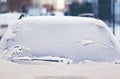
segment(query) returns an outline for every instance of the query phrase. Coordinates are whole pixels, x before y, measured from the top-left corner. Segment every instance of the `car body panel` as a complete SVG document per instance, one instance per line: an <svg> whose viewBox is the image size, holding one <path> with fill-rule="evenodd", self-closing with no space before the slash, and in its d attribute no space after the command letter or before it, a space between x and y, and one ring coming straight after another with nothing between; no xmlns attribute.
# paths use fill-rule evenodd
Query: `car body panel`
<svg viewBox="0 0 120 79"><path fill-rule="evenodd" d="M86 63L78 64L67 65L61 64L51 64L45 65L41 64L37 65L24 65L7 62L3 62L3 60L0 64L0 78L3 79L120 79L120 75L119 77L120 71L120 65L111 64L107 63L100 63L84 64Z"/></svg>

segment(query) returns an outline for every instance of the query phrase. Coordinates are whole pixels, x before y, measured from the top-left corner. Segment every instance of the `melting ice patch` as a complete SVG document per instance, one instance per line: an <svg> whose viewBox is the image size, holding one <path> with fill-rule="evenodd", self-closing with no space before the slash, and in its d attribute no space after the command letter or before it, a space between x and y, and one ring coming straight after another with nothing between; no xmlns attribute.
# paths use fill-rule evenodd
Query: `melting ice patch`
<svg viewBox="0 0 120 79"><path fill-rule="evenodd" d="M94 44L94 41L90 40L83 39L82 42L83 46L90 45Z"/></svg>

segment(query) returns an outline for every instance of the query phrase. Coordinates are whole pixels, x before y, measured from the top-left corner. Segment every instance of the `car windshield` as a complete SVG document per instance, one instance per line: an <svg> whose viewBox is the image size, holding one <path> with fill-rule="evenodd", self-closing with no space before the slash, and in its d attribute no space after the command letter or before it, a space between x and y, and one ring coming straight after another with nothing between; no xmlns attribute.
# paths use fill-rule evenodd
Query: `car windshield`
<svg viewBox="0 0 120 79"><path fill-rule="evenodd" d="M114 60L114 56L116 58L118 51L117 45L114 41L113 37L109 33L106 27L106 25L104 25L104 23L100 25L96 23L88 23L82 20L87 20L85 19L77 19L80 20L80 23L69 23L70 21L68 17L68 23L66 20L66 23L60 23L55 21L57 23L52 23L52 21L50 22L47 20L48 24L43 22L42 19L41 19L23 20L17 22L19 23L16 23L14 28L12 28L13 32L16 36L14 39L8 41L6 46L8 46L5 48L16 46L22 46L29 49L29 50L21 52L21 56L31 56L35 57L46 56L54 56L59 57L68 58L76 62L84 60L101 61L109 61ZM54 21L52 18L51 20L52 20ZM88 19L91 20L93 19Z"/></svg>

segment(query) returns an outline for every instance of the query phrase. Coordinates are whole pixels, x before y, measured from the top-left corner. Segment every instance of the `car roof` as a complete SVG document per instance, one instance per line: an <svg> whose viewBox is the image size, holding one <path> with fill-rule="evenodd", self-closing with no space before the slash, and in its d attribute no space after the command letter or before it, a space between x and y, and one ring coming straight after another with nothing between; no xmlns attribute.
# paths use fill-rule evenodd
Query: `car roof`
<svg viewBox="0 0 120 79"><path fill-rule="evenodd" d="M19 21L30 21L35 23L44 24L79 24L83 22L90 23L95 23L97 20L97 24L100 20L94 18L86 17L80 17L66 16L29 16L27 17L26 17Z"/></svg>

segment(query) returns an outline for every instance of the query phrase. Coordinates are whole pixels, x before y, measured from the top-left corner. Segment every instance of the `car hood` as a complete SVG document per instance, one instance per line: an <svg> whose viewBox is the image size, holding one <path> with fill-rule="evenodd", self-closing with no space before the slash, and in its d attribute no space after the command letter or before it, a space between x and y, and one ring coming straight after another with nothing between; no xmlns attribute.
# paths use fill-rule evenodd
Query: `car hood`
<svg viewBox="0 0 120 79"><path fill-rule="evenodd" d="M120 65L111 64L107 63L95 63L89 64L91 63L85 64L86 63L77 64L65 65L59 64L49 65L51 64L45 65L23 65L7 62L3 62L3 60L0 64L0 71L1 69L0 74L1 75L0 78L3 79L50 79L48 78L53 79L120 79L120 75L119 77L120 71Z"/></svg>

